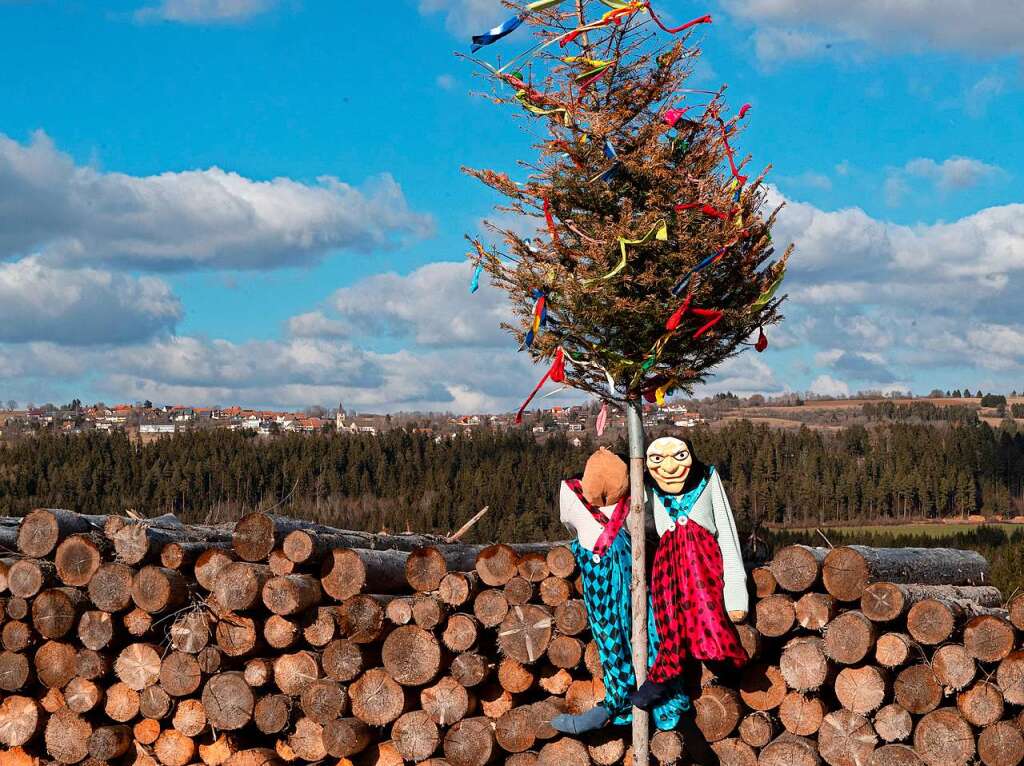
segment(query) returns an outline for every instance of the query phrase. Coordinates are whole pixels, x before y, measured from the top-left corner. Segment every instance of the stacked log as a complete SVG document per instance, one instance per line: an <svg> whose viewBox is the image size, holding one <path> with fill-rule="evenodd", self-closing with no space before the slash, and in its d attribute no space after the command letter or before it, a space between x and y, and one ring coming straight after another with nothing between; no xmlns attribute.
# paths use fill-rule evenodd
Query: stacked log
<svg viewBox="0 0 1024 766"><path fill-rule="evenodd" d="M549 725L554 715L585 712L604 698L600 658L589 625L573 554L562 545L471 546L420 535L366 535L264 514L248 514L235 525L187 526L170 517L142 520L40 509L20 521L0 520L16 549L0 559L0 765L133 763L137 766L262 766L319 762L381 766L410 762L457 766L630 763L630 728L614 726L579 738L560 735ZM1002 607L1002 595L985 583L987 565L979 555L963 551L790 547L753 572L751 617L737 630L752 659L737 677L716 677L711 668L694 668L694 713L678 730L653 734L649 750L658 763L719 762L728 766L874 766L984 763L1015 766L1024 759L1024 654L1016 630L1024 628L1024 598Z"/></svg>

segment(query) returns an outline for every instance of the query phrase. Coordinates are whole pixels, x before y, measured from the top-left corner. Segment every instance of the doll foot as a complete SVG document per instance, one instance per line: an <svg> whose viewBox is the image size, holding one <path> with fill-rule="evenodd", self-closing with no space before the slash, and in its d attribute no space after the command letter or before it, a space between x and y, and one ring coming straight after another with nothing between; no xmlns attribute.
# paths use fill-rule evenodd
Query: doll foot
<svg viewBox="0 0 1024 766"><path fill-rule="evenodd" d="M631 701L634 706L643 710L649 710L655 706L666 694L668 690L667 684L659 683L647 680L636 690L630 696Z"/></svg>
<svg viewBox="0 0 1024 766"><path fill-rule="evenodd" d="M571 734L580 734L598 729L604 726L610 718L610 714L602 704L597 706L579 715L560 714L551 720L551 727L562 733Z"/></svg>

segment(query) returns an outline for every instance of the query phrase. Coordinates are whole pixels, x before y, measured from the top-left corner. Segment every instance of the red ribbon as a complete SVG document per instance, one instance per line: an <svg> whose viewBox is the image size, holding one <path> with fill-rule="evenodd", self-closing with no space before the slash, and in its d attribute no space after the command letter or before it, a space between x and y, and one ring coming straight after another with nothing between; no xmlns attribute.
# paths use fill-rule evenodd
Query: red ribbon
<svg viewBox="0 0 1024 766"><path fill-rule="evenodd" d="M564 352L560 346L556 351L553 363L549 369L540 380L536 386L518 411L515 417L515 424L520 424L524 412L539 391L548 380L558 383L564 382L565 378L565 371Z"/></svg>
<svg viewBox="0 0 1024 766"><path fill-rule="evenodd" d="M725 124L721 119L717 112L713 115L719 124L723 143L730 167L732 175L741 187L747 182L747 177L740 174L738 169L734 161L734 152L728 140L728 130Z"/></svg>
<svg viewBox="0 0 1024 766"><path fill-rule="evenodd" d="M674 211L680 212L693 209L699 209L705 215L725 221L729 219L729 215L720 211L711 205L697 202L677 204Z"/></svg>
<svg viewBox="0 0 1024 766"><path fill-rule="evenodd" d="M692 339L696 340L714 327L724 317L724 311L717 309L705 309L692 307L693 293L689 293L683 303L670 317L666 322L665 329L670 332L675 331L688 311L696 316L710 319L693 334Z"/></svg>
<svg viewBox="0 0 1024 766"><path fill-rule="evenodd" d="M552 237L553 242L558 243L558 235L553 216L548 199L545 198L543 202L543 209L547 225Z"/></svg>
<svg viewBox="0 0 1024 766"><path fill-rule="evenodd" d="M707 23L712 23L712 15L707 15L697 18L677 27L671 28L664 25L657 16L648 2L644 4L653 21L664 31L673 34L684 31L696 25Z"/></svg>
<svg viewBox="0 0 1024 766"><path fill-rule="evenodd" d="M747 113L753 106L749 103L745 103L741 108L738 114L738 119L743 119Z"/></svg>
<svg viewBox="0 0 1024 766"><path fill-rule="evenodd" d="M755 345L755 350L759 353L763 352L768 346L768 340L763 330L763 328L759 328L759 337Z"/></svg>

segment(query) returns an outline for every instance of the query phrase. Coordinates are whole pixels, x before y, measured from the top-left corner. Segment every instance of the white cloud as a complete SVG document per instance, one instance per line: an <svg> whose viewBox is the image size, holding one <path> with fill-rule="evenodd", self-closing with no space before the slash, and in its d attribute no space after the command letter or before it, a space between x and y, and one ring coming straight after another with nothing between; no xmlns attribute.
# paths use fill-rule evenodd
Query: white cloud
<svg viewBox="0 0 1024 766"><path fill-rule="evenodd" d="M353 336L389 336L403 339L425 347L488 346L508 347L511 343L510 337L500 329L501 322L512 319L505 293L491 286L486 275L481 276L479 292L470 295L469 289L473 268L469 260L461 262L442 262L425 265L406 275L391 273L375 275L335 292L327 301L328 310L337 316Z"/></svg>
<svg viewBox="0 0 1024 766"><path fill-rule="evenodd" d="M157 21L166 21L190 24L223 23L237 23L273 9L279 0L163 0L159 5L141 8L135 12L135 19L140 22Z"/></svg>
<svg viewBox="0 0 1024 766"><path fill-rule="evenodd" d="M968 115L975 118L981 118L986 115L989 103L1004 92L1006 88L1006 80L998 74L989 74L984 76L970 86L963 95L964 108Z"/></svg>
<svg viewBox="0 0 1024 766"><path fill-rule="evenodd" d="M445 13L445 26L452 35L466 38L467 44L471 35L481 33L499 24L512 15L512 11L502 6L499 0L419 0L419 10L421 14Z"/></svg>
<svg viewBox="0 0 1024 766"><path fill-rule="evenodd" d="M50 341L67 345L81 345L136 342L171 330L182 317L182 305L164 282L152 277L137 278L91 269L57 269L47 265L34 256L12 263L0 264L0 342Z"/></svg>
<svg viewBox="0 0 1024 766"><path fill-rule="evenodd" d="M397 182L385 173L358 188L327 175L310 184L286 178L258 181L216 168L139 177L76 165L70 157L58 151L41 131L26 146L0 134L0 257L37 252L50 263L100 265L134 270L263 269L312 265L333 250L341 249L364 253L393 246L408 238L429 236L434 228L430 216L411 211Z"/></svg>
<svg viewBox="0 0 1024 766"><path fill-rule="evenodd" d="M287 329L290 336L298 338L347 338L351 333L351 328L343 321L327 317L323 312L318 310L301 314L290 318L287 322Z"/></svg>
<svg viewBox="0 0 1024 766"><path fill-rule="evenodd" d="M810 392L818 395L831 397L848 396L850 392L848 384L829 375L819 375L811 384L809 388Z"/></svg>
<svg viewBox="0 0 1024 766"><path fill-rule="evenodd" d="M733 14L758 25L758 53L776 57L814 54L821 50L812 43L824 33L845 40L869 43L884 51L903 51L929 48L987 55L1019 54L1024 48L1024 19L1018 0L990 0L980 3L969 0L815 0L723 0L724 7ZM768 44L759 42L764 35L770 40Z"/></svg>
<svg viewBox="0 0 1024 766"><path fill-rule="evenodd" d="M989 180L1001 177L1005 174L1001 168L970 157L955 156L940 163L930 158L916 158L906 163L903 171L910 175L924 178L933 182L938 189L948 191L971 188Z"/></svg>
<svg viewBox="0 0 1024 766"><path fill-rule="evenodd" d="M825 50L828 43L827 39L821 35L800 30L767 27L756 31L754 37L755 49L758 59L763 63L772 65L791 60L816 56Z"/></svg>

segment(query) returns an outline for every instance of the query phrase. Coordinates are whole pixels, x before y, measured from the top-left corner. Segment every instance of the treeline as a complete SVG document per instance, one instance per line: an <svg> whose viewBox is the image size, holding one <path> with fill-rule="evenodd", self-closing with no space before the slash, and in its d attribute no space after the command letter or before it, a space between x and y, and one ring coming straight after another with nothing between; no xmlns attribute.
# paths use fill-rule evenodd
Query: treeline
<svg viewBox="0 0 1024 766"><path fill-rule="evenodd" d="M870 402L865 403L862 408L864 416L872 421L908 421L970 423L978 420L977 409L962 405L938 406L932 403L923 401L903 404L887 401L874 403Z"/></svg>
<svg viewBox="0 0 1024 766"><path fill-rule="evenodd" d="M353 529L448 533L485 505L490 507L472 538L517 541L558 538L565 534L557 519L558 480L579 473L594 445L585 440L578 448L561 435L539 442L525 430L506 433L483 430L441 441L396 429L377 436L328 434L261 439L245 433L215 430L190 432L139 447L120 434L44 435L19 441L0 449L0 515L22 515L34 507L66 507L88 513L122 513L129 509L146 516L172 512L190 522L227 521L250 509L268 509ZM693 435L699 457L720 467L740 525L748 531L766 524L801 526L881 520L1023 513L1024 437L978 422L956 425L882 423L870 428L854 426L835 433L819 430L779 431L738 420L719 429L700 428Z"/></svg>

